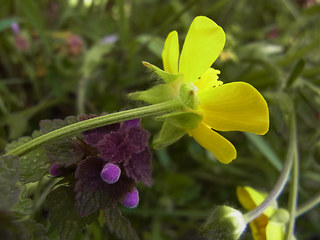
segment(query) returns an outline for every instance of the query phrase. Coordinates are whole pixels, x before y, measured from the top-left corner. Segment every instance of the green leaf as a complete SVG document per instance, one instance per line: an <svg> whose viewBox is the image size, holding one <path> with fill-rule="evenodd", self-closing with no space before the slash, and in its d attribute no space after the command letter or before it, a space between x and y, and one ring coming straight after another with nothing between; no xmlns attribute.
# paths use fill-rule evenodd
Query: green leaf
<svg viewBox="0 0 320 240"><path fill-rule="evenodd" d="M246 136L249 140L269 161L276 169L280 172L282 168L282 164L280 159L277 155L269 145L264 139L263 137L250 133L245 133Z"/></svg>
<svg viewBox="0 0 320 240"><path fill-rule="evenodd" d="M46 174L48 173L49 167L49 163L50 161L46 154L46 151L42 148L38 148L24 155L19 158L20 166L20 178L19 180L24 183L32 182L37 181ZM6 146L5 150L8 152L25 143L33 139L31 138L33 137L23 137L21 138L20 138L16 141L12 142ZM33 133L36 134L38 133Z"/></svg>
<svg viewBox="0 0 320 240"><path fill-rule="evenodd" d="M16 139L20 137L24 134L27 129L29 125L29 119L31 119L34 115L43 110L48 108L56 103L56 99L51 101L43 101L36 105L31 107L24 110L19 111L11 113L5 116L4 120L6 125L8 125L9 129L9 138L12 139ZM20 120L23 119L23 121Z"/></svg>
<svg viewBox="0 0 320 240"><path fill-rule="evenodd" d="M136 232L132 227L130 221L124 217L122 215L119 209L117 208L110 208L106 210L105 209L105 213L106 223L111 233L114 233L117 237L122 239L125 240L138 240L139 238Z"/></svg>
<svg viewBox="0 0 320 240"><path fill-rule="evenodd" d="M23 226L22 227L24 230L25 239L36 240L48 240L48 238L44 235L46 234L46 230L44 226L41 224L34 221L34 220L29 219L27 220L22 222Z"/></svg>
<svg viewBox="0 0 320 240"><path fill-rule="evenodd" d="M96 214L82 218L77 214L75 204L75 198L73 190L71 187L64 186L60 186L49 193L46 199L47 207L49 211L49 218L51 223L56 226L60 235L60 240L70 240L74 239L76 235L84 229L86 225L92 223L99 216Z"/></svg>
<svg viewBox="0 0 320 240"><path fill-rule="evenodd" d="M2 240L26 240L24 230L21 222L17 221L15 221L14 217L9 211L5 211L0 209L0 235Z"/></svg>
<svg viewBox="0 0 320 240"><path fill-rule="evenodd" d="M150 34L146 34L144 35L140 35L137 39L138 42L143 45L146 45L150 51L156 55L157 57L161 58L163 48L164 44L164 40L161 38L160 37L156 37Z"/></svg>
<svg viewBox="0 0 320 240"><path fill-rule="evenodd" d="M40 10L37 5L35 1L31 0L24 0L20 2L19 6L28 19L29 21L37 31L41 38L49 54L51 52L50 45L48 41L48 39L45 34L45 24L43 14L41 14Z"/></svg>
<svg viewBox="0 0 320 240"><path fill-rule="evenodd" d="M0 21L0 32L10 27L12 23L14 23L18 21L15 19L4 19Z"/></svg>
<svg viewBox="0 0 320 240"><path fill-rule="evenodd" d="M30 215L32 212L33 203L32 199L26 197L21 194L19 200L12 209L13 212L23 215Z"/></svg>
<svg viewBox="0 0 320 240"><path fill-rule="evenodd" d="M69 166L74 164L81 160L83 156L83 153L75 148L74 141L77 138L81 138L81 134L78 134L67 138L59 139L52 143L44 147L46 151L47 155L54 163L62 165ZM42 134L50 132L68 125L78 122L78 118L74 116L70 116L63 120L59 119L49 120L42 120L40 123L40 130Z"/></svg>
<svg viewBox="0 0 320 240"><path fill-rule="evenodd" d="M83 75L86 77L91 75L93 70L100 64L103 56L108 53L112 50L113 44L103 44L99 43L90 48L90 49L86 54L84 60L84 62L82 68Z"/></svg>
<svg viewBox="0 0 320 240"><path fill-rule="evenodd" d="M48 240L48 239L45 235L46 231L44 226L43 225L38 223L33 220L29 219L21 221L21 220L17 221L16 216L14 216L9 212L0 210L0 232L1 240Z"/></svg>
<svg viewBox="0 0 320 240"><path fill-rule="evenodd" d="M16 185L19 179L19 160L17 157L13 156L3 156L5 157L0 157L0 200L1 198L0 205L0 209L6 209L10 208L18 201L20 192L20 188Z"/></svg>
<svg viewBox="0 0 320 240"><path fill-rule="evenodd" d="M168 121L165 121L160 132L154 139L152 144L153 148L157 149L166 147L167 146L172 144L180 139L186 132L185 130L176 126L172 124Z"/></svg>
<svg viewBox="0 0 320 240"><path fill-rule="evenodd" d="M77 194L76 198L77 212L78 212L80 216L87 216L91 214L96 212L102 208L104 209L105 208L110 207L113 203L114 205L114 200L110 198L110 197L105 191L99 190L95 190L97 191L79 191Z"/></svg>
<svg viewBox="0 0 320 240"><path fill-rule="evenodd" d="M303 59L299 59L299 60L295 65L287 80L287 87L290 87L301 74L303 70L305 65L305 61Z"/></svg>

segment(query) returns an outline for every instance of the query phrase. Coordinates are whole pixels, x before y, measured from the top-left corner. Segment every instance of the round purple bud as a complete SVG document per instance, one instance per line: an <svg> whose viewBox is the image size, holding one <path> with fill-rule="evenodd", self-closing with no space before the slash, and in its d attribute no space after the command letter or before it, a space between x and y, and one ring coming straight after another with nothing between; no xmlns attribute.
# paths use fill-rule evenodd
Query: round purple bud
<svg viewBox="0 0 320 240"><path fill-rule="evenodd" d="M137 189L135 188L134 187L132 191L127 193L125 197L122 201L121 204L126 207L130 208L134 208L137 207L137 206L139 202L139 194Z"/></svg>
<svg viewBox="0 0 320 240"><path fill-rule="evenodd" d="M52 177L57 177L62 175L63 173L63 167L60 165L56 164L52 164L49 170L50 175L54 176Z"/></svg>
<svg viewBox="0 0 320 240"><path fill-rule="evenodd" d="M14 22L11 24L11 28L14 34L16 35L20 33L20 29L18 23Z"/></svg>
<svg viewBox="0 0 320 240"><path fill-rule="evenodd" d="M111 163L107 163L102 170L100 175L103 180L104 181L109 184L112 184L118 181L121 174L121 169L116 165Z"/></svg>

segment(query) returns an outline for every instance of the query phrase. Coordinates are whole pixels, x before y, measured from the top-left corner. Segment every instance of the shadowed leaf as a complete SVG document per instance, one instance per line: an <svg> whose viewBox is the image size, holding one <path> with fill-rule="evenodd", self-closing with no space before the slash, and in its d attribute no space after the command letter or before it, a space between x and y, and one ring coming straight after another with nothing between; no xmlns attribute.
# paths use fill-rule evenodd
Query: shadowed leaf
<svg viewBox="0 0 320 240"><path fill-rule="evenodd" d="M137 234L134 229L133 229L129 220L122 216L121 211L117 208L110 208L106 210L105 211L105 216L107 225L111 233L114 233L117 237L122 239L125 240L139 240L139 238Z"/></svg>

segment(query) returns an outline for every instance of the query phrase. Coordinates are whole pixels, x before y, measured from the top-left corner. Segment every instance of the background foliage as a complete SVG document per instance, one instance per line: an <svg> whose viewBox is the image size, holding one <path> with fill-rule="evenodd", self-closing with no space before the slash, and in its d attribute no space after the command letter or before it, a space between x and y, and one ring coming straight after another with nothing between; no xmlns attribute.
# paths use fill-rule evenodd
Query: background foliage
<svg viewBox="0 0 320 240"><path fill-rule="evenodd" d="M42 0L0 0L0 151L4 152L6 144L39 128L39 120L60 118L81 113L92 113L111 112L142 105L128 101L127 93L148 88L156 81L141 64L142 59L161 67L161 53L164 40L170 31L177 29L182 40L194 16L204 15L214 20L225 30L227 37L226 46L214 68L221 70L220 79L225 82L242 80L251 83L265 96L270 108L270 130L264 137L234 132L225 134L238 149L238 158L229 165L223 165L187 136L168 148L153 152L153 172L154 182L152 188L140 187L140 206L134 210L122 209L123 215L129 218L142 239L164 240L169 239L202 239L196 231L215 205L228 204L241 210L234 191L238 185L247 185L270 192L277 179L288 147L288 128L286 123L293 101L297 117L300 162L299 203L303 203L319 191L320 177L320 50L320 2L309 0L203 0L173 1L153 0ZM8 166L18 169L16 159L5 159L0 167L0 174L11 179L10 183L5 182L5 177L0 178L0 185L7 183L9 187L0 191L15 191L14 201L1 203L0 208L14 207L9 202L18 202L12 217L0 210L1 220L22 216L25 220L23 228L18 221L9 227L18 231L32 232L28 239L38 239L46 232L49 239L58 239L57 229L48 220L44 200L55 180L45 175L39 182L32 182L34 176L24 176L21 168L22 182L31 182L24 186L18 184L24 197L21 202L17 198L19 191L16 185L18 172L8 172L4 175ZM298 239L320 239L320 209L316 208L297 219L295 234ZM101 222L93 222L87 230L78 234L77 239L116 239ZM147 117L142 124L154 135L159 129L161 124ZM288 192L286 188L279 200L280 206L286 208L288 204ZM14 21L20 25L20 34L14 34L9 27ZM38 166L42 172L48 167L44 159ZM243 239L251 239L250 233L246 233ZM22 163L23 168L30 166Z"/></svg>

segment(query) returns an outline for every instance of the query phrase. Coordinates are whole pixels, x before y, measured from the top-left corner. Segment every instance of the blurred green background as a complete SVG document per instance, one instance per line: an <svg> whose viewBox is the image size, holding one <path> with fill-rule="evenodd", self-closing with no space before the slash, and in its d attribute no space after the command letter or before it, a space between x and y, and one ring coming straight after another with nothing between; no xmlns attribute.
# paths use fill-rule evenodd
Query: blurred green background
<svg viewBox="0 0 320 240"><path fill-rule="evenodd" d="M40 0L0 0L0 151L3 152L6 144L39 128L39 120L52 119L85 113L112 112L144 105L129 101L126 95L134 91L147 89L157 81L141 63L142 59L162 68L161 55L164 40L170 31L178 30L181 45L194 16L203 15L212 19L225 30L227 38L226 46L213 67L221 71L220 80L225 82L246 81L256 87L265 97L270 109L270 131L264 136L233 132L223 133L237 148L238 158L229 165L222 165L192 139L187 136L168 148L153 152L153 170L154 182L151 188L140 186L140 206L133 210L123 209L123 214L129 218L142 239L164 240L171 239L203 239L196 233L212 208L217 205L226 204L241 209L236 196L236 185L248 185L269 192L278 178L288 147L288 114L295 108L297 118L299 153L300 158L299 203L303 203L319 192L320 178L320 2L315 0L170 0ZM295 234L297 239L320 240L320 208L318 207L297 219ZM106 228L94 223L84 232L79 234L78 239L116 239ZM50 239L58 239L55 229L46 219L45 210L42 203L36 209L35 220L45 225ZM147 117L141 122L153 135L160 130L161 123ZM288 204L288 189L279 197L279 205L285 209ZM43 191L51 185L45 181L38 184ZM242 239L252 239L248 230ZM12 30L12 23L18 23L19 29ZM31 187L28 195L35 197Z"/></svg>

